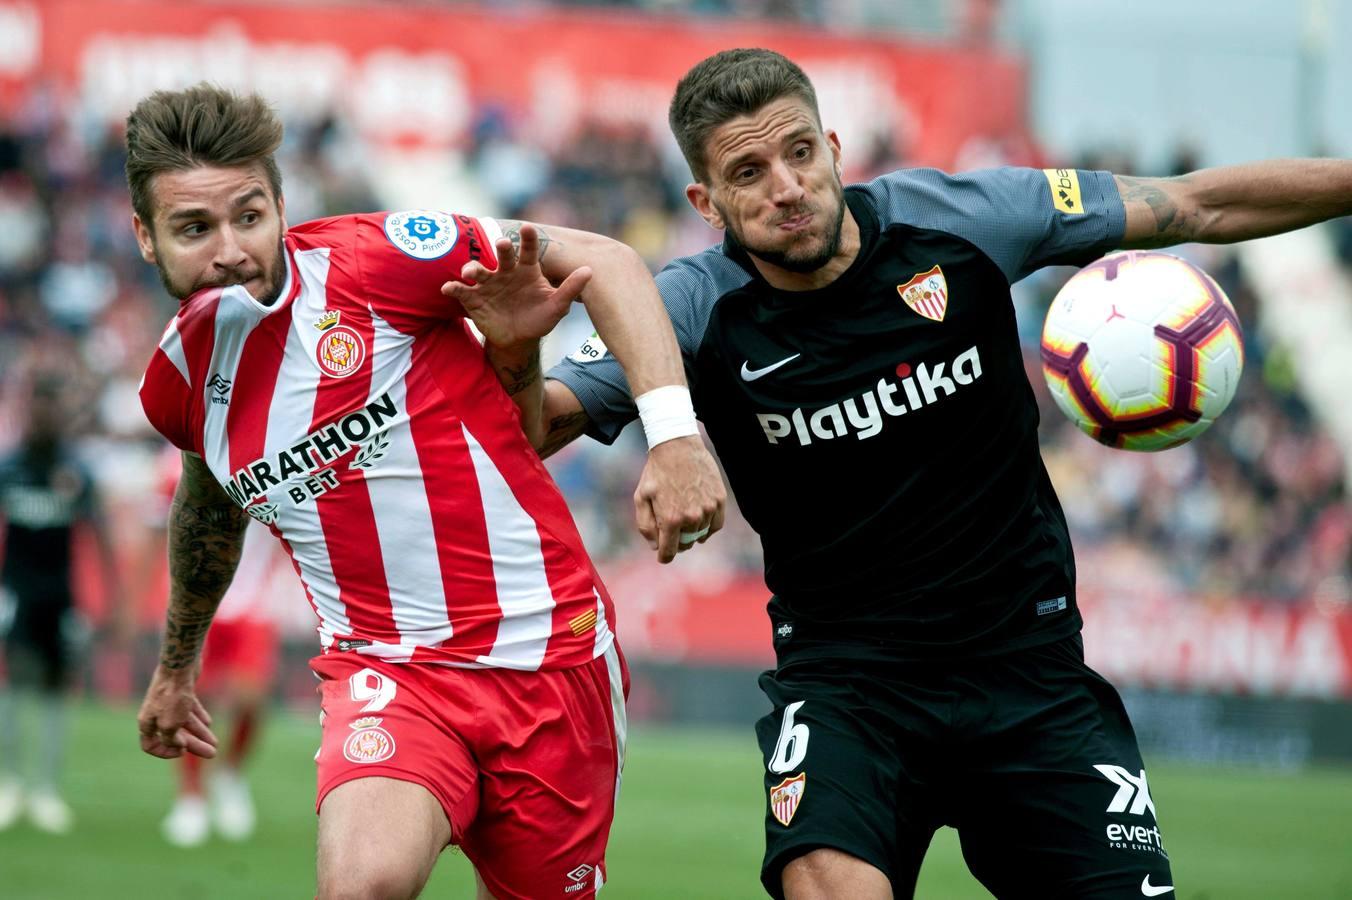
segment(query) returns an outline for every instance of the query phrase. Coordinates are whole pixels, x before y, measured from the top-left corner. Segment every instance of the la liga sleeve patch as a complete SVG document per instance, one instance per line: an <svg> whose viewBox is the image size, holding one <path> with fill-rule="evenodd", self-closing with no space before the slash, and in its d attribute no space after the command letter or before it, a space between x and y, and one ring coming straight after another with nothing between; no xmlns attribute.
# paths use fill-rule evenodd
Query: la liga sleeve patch
<svg viewBox="0 0 1352 900"><path fill-rule="evenodd" d="M391 243L409 256L421 260L436 260L448 254L456 245L459 235L458 228L451 214L430 210L410 210L389 213L384 220L384 232Z"/></svg>

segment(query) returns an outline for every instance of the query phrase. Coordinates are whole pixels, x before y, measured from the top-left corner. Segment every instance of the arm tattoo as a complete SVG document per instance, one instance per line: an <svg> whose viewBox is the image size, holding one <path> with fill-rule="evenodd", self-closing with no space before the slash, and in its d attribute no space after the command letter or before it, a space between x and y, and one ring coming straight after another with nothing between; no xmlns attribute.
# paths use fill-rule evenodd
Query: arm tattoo
<svg viewBox="0 0 1352 900"><path fill-rule="evenodd" d="M539 449L540 458L546 458L583 434L589 421L589 415L584 411L578 411L553 417L550 421L543 445Z"/></svg>
<svg viewBox="0 0 1352 900"><path fill-rule="evenodd" d="M217 607L234 575L242 547L246 514L229 500L200 459L185 456L184 470L169 515L169 561L171 582L165 634L161 650L160 664L168 669L180 669L194 665Z"/></svg>
<svg viewBox="0 0 1352 900"><path fill-rule="evenodd" d="M519 255L521 244L521 228L524 223L516 220L499 220L499 224L503 230L503 235L511 240L515 250ZM562 246L562 242L552 238L546 228L538 224L534 224L535 229L538 236L539 246L538 259L543 260L551 246L555 244Z"/></svg>
<svg viewBox="0 0 1352 900"><path fill-rule="evenodd" d="M1132 243L1136 246L1152 246L1163 247L1192 240L1196 236L1200 221L1198 215L1181 210L1177 202L1162 185L1168 182L1182 179L1159 179L1116 176L1122 185L1121 198L1125 204L1142 203L1148 206L1155 223L1154 235Z"/></svg>
<svg viewBox="0 0 1352 900"><path fill-rule="evenodd" d="M540 357L540 350L538 343L524 365L518 368L508 364L499 364L498 368L500 381L509 396L513 396L529 388L539 382L541 374Z"/></svg>

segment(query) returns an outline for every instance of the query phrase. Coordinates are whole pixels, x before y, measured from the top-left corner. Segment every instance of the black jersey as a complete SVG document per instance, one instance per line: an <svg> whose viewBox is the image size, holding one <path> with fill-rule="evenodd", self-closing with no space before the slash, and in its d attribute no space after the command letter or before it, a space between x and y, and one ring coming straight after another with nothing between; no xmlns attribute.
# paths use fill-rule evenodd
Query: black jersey
<svg viewBox="0 0 1352 900"><path fill-rule="evenodd" d="M1073 559L1065 520L1038 452L1036 401L1024 370L1009 285L1043 265L1088 262L1121 241L1125 212L1110 173L1006 168L951 176L935 170L905 170L845 190L846 201L861 230L860 255L835 282L817 291L787 292L771 288L733 241L672 263L657 278L683 350L695 408L723 464L738 505L762 539L775 631L806 652L838 653L844 644L892 657L992 653L1054 640L1078 630ZM549 373L572 389L591 418L590 435L609 443L635 414L619 364L595 339Z"/></svg>
<svg viewBox="0 0 1352 900"><path fill-rule="evenodd" d="M68 590L72 555L72 526L76 521L91 516L94 506L93 481L86 468L68 454L59 453L51 457L28 454L21 448L0 461L0 519L5 523L3 582L20 594L58 592Z"/></svg>

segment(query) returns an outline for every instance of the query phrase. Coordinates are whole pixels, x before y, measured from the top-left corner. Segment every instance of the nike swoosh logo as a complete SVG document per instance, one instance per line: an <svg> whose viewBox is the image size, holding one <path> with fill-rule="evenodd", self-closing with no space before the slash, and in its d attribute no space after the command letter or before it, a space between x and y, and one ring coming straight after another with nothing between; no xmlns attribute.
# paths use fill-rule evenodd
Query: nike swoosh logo
<svg viewBox="0 0 1352 900"><path fill-rule="evenodd" d="M752 382L785 365L801 356L801 353L796 353L791 356L765 367L753 370L749 368L748 362L744 361L742 365L740 373L743 380L747 382Z"/></svg>
<svg viewBox="0 0 1352 900"><path fill-rule="evenodd" d="M1171 885L1153 886L1150 883L1150 876L1147 874L1143 880L1141 887L1141 893L1148 897L1153 897L1158 896L1172 892L1175 888Z"/></svg>

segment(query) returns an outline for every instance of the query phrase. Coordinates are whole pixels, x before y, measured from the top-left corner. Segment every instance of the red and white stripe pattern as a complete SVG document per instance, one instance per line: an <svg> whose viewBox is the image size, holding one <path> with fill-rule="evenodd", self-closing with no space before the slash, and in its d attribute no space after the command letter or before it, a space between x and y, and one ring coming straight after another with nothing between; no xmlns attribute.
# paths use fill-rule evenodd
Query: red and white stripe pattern
<svg viewBox="0 0 1352 900"><path fill-rule="evenodd" d="M432 258L397 247L391 231L414 214L339 217L299 226L286 235L289 279L277 303L264 308L239 285L190 297L166 331L142 381L142 402L152 423L176 445L199 453L228 494L269 527L287 549L318 617L321 646L389 659L529 670L577 666L603 654L613 641L611 606L557 488L521 431L517 414L458 310L438 289L472 257L492 262L493 222L428 213L421 222L437 221L456 241ZM319 342L335 327L356 335L357 366L341 373L324 365Z"/></svg>

